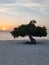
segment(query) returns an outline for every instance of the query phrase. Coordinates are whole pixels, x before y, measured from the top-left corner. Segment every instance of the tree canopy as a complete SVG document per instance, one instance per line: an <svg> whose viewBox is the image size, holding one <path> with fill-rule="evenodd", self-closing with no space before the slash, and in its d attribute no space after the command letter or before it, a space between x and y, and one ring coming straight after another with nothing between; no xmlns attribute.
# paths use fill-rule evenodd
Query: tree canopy
<svg viewBox="0 0 49 65"><path fill-rule="evenodd" d="M21 36L22 37L32 35L30 36L38 37L47 36L47 34L46 27L42 27L38 26L35 25L36 21L35 20L31 20L29 24L23 25L18 26L20 27L15 27L13 31L11 31L11 33L14 38L17 37Z"/></svg>

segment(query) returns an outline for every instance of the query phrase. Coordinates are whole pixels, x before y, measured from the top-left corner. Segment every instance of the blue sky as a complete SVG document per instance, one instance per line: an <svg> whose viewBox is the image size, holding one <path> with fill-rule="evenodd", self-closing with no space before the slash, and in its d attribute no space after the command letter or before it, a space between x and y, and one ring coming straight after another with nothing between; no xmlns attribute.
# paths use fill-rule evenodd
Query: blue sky
<svg viewBox="0 0 49 65"><path fill-rule="evenodd" d="M21 24L25 24L29 22L29 21L33 19L37 21L38 24L36 25L41 25L41 26L45 25L48 29L49 27L49 0L0 0L0 25L3 26L7 25L7 26L11 25L12 26L16 26Z"/></svg>

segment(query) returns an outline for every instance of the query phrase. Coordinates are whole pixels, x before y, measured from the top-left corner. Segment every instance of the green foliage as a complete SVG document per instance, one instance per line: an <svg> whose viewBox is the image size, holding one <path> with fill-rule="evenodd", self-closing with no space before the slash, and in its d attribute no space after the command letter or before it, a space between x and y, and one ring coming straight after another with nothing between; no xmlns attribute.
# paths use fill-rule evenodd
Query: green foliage
<svg viewBox="0 0 49 65"><path fill-rule="evenodd" d="M22 25L17 28L16 26L13 31L11 31L12 36L14 36L14 38L17 37L22 36L22 37L31 35L32 36L38 37L47 36L47 34L46 27L42 27L38 26L35 25L36 21L35 20L31 20L29 24L26 25Z"/></svg>
<svg viewBox="0 0 49 65"><path fill-rule="evenodd" d="M38 37L47 36L47 32L45 27L43 27L37 26L36 29L36 35L34 36L40 36Z"/></svg>

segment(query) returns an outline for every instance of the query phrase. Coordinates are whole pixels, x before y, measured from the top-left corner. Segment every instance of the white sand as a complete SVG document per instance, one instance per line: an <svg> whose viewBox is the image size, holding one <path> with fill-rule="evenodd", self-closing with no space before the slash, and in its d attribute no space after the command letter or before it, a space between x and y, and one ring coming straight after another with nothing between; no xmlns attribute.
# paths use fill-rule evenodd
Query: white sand
<svg viewBox="0 0 49 65"><path fill-rule="evenodd" d="M41 41L37 42L40 44L34 45L30 45L26 44L28 45L22 44L21 43L25 42L23 41L17 41L13 40L11 41L0 41L0 65L49 65L49 41L45 40L47 41L43 40L45 41Z"/></svg>

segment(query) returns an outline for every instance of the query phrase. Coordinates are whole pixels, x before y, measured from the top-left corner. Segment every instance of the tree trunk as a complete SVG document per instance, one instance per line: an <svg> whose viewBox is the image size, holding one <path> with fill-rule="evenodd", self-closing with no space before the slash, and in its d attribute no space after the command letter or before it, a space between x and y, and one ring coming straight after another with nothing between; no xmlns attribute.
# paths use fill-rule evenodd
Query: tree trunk
<svg viewBox="0 0 49 65"><path fill-rule="evenodd" d="M31 40L31 44L36 44L36 40L34 38L33 39L31 35L29 35L29 39Z"/></svg>

